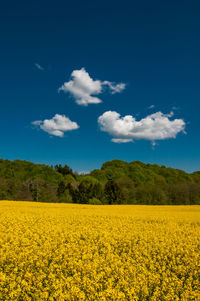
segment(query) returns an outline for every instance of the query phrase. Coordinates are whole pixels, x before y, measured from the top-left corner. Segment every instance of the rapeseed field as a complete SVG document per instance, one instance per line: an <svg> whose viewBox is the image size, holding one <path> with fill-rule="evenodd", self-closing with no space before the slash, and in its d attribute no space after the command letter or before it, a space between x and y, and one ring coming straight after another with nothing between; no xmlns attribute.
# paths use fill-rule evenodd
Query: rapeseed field
<svg viewBox="0 0 200 301"><path fill-rule="evenodd" d="M56 204L0 201L0 300L119 300L200 300L200 206L134 206L130 205L102 206L67 204Z"/></svg>

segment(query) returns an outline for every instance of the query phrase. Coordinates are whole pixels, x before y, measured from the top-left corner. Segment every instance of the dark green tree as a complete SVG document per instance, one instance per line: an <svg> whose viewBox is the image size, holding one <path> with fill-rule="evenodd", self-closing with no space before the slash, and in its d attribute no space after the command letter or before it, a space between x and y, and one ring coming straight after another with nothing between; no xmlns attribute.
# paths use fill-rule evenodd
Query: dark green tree
<svg viewBox="0 0 200 301"><path fill-rule="evenodd" d="M64 182L65 181L61 181L58 185L57 192L58 197L60 197L63 193L64 195L65 189L66 191L66 186Z"/></svg>
<svg viewBox="0 0 200 301"><path fill-rule="evenodd" d="M122 204L124 201L124 196L122 191L117 183L112 180L108 180L105 186L104 192L105 196L108 201L109 204Z"/></svg>
<svg viewBox="0 0 200 301"><path fill-rule="evenodd" d="M71 168L67 165L62 166L60 163L59 165L55 165L55 170L59 173L60 173L64 176L69 174L73 175L73 172Z"/></svg>

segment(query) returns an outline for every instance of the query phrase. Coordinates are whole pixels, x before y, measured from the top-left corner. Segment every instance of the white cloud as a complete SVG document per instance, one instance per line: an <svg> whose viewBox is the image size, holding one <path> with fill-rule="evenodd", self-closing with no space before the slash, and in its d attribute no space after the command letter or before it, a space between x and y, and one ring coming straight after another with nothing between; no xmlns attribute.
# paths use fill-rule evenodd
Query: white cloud
<svg viewBox="0 0 200 301"><path fill-rule="evenodd" d="M86 175L90 174L90 171L78 171L78 174L81 175Z"/></svg>
<svg viewBox="0 0 200 301"><path fill-rule="evenodd" d="M126 139L122 138L124 139L118 138L114 138L113 137L112 142L117 143L124 143L131 142L134 140L132 139Z"/></svg>
<svg viewBox="0 0 200 301"><path fill-rule="evenodd" d="M72 121L67 117L65 115L61 115L57 114L51 119L47 119L43 120L44 121L39 120L32 122L33 125L38 126L43 130L51 135L62 137L64 136L64 132L74 130L79 128L78 124L77 123Z"/></svg>
<svg viewBox="0 0 200 301"><path fill-rule="evenodd" d="M155 146L155 140L162 140L170 138L176 138L176 135L180 132L184 132L185 124L184 119L179 119L169 120L173 115L173 111L169 114L164 114L161 112L157 112L153 114L149 115L142 119L138 121L132 116L128 115L121 117L120 114L114 111L107 111L97 119L101 130L108 133L113 137L111 142L120 143L124 143L131 142L135 139L139 139L150 140Z"/></svg>
<svg viewBox="0 0 200 301"><path fill-rule="evenodd" d="M152 109L155 108L155 104L154 106L153 104L149 106L148 109Z"/></svg>
<svg viewBox="0 0 200 301"><path fill-rule="evenodd" d="M127 84L122 83L116 84L113 83L108 81L105 81L101 84L106 85L109 87L109 88L111 92L111 94L119 93L125 89L126 85Z"/></svg>
<svg viewBox="0 0 200 301"><path fill-rule="evenodd" d="M77 104L86 106L91 103L95 104L103 102L101 101L103 100L93 95L98 95L102 93L103 92L103 88L107 86L112 94L119 93L125 89L125 84L123 83L116 84L108 81L93 80L90 76L88 72L83 68L79 70L74 70L71 75L71 80L67 82L66 82L57 90L59 91L68 92L72 94Z"/></svg>
<svg viewBox="0 0 200 301"><path fill-rule="evenodd" d="M44 71L44 69L40 64L36 63L34 64L37 69L43 71Z"/></svg>

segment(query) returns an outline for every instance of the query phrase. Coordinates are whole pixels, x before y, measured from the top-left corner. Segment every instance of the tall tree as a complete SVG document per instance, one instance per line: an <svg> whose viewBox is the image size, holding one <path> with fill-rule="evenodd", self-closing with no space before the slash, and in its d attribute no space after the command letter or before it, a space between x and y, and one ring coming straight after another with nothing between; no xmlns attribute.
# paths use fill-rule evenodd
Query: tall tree
<svg viewBox="0 0 200 301"><path fill-rule="evenodd" d="M106 183L104 191L105 196L107 199L109 204L122 204L124 201L124 196L120 187L117 183L112 180L110 180Z"/></svg>

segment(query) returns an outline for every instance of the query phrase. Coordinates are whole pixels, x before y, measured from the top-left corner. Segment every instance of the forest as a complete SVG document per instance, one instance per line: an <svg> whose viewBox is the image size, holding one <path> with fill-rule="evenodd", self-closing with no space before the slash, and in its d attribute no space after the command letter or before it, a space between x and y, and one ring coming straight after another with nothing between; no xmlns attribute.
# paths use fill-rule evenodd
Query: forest
<svg viewBox="0 0 200 301"><path fill-rule="evenodd" d="M155 164L146 164L139 161L127 162L119 160L113 160L104 163L100 169L96 169L87 174L82 175L75 172L67 165L60 165L50 166L42 164L36 164L28 161L16 160L12 161L0 159L0 200L14 200L44 202L69 203L94 204L94 205L109 204L138 204L161 205L167 205L200 204L200 170L189 174L184 171Z"/></svg>

